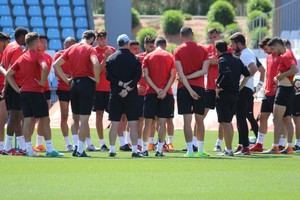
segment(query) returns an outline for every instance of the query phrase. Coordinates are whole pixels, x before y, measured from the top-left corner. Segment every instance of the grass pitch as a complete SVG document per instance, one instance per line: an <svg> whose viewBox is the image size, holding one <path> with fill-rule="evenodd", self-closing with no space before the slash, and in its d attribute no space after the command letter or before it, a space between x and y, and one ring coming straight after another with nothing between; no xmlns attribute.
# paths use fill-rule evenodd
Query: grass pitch
<svg viewBox="0 0 300 200"><path fill-rule="evenodd" d="M131 159L130 153L118 153L117 159L108 158L108 153L95 152L89 154L93 158L72 158L70 153L65 154L65 158L35 158L4 156L0 156L0 200L45 200L88 200L92 199L109 200L119 199L124 200L131 200L135 199L142 200L175 200L226 199L232 200L237 199L259 199L268 200L283 199L296 200L300 199L300 154L289 156L280 155L276 156L256 155L247 158L241 157L225 158L217 156L211 151L217 136L216 132L207 132L205 149L213 155L208 159L191 158L191 159L183 158L183 152L179 152L184 146L184 140L182 131L176 131L174 146L179 150L174 153L168 153L165 158L156 159L152 152L150 158L136 159ZM53 129L54 145L59 150L64 150L64 141L58 129ZM267 148L271 145L272 134L268 134L267 139ZM96 133L92 130L94 144L97 144Z"/></svg>

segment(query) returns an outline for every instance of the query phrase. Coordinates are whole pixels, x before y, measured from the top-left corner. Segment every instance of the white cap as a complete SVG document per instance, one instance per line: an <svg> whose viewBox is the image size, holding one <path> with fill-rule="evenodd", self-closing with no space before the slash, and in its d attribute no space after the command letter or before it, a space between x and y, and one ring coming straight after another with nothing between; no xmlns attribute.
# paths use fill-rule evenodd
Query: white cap
<svg viewBox="0 0 300 200"><path fill-rule="evenodd" d="M119 35L117 39L117 42L119 46L123 46L122 43L125 44L129 43L130 39L126 34L121 34L123 35Z"/></svg>

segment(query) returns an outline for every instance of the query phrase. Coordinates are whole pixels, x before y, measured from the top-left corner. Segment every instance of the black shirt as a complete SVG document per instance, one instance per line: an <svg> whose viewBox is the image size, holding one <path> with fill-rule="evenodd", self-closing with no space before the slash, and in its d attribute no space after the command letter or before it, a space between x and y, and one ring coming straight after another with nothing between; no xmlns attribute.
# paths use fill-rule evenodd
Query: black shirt
<svg viewBox="0 0 300 200"><path fill-rule="evenodd" d="M239 58L235 57L232 54L228 53L224 53L226 54L222 54L219 58L219 75L217 81L217 86L221 88L226 92L237 93L239 90L239 84L241 75L242 75L246 77L250 76L250 74L247 68L243 64Z"/></svg>
<svg viewBox="0 0 300 200"><path fill-rule="evenodd" d="M117 95L122 91L120 90L125 89L117 84L121 81L124 83L131 81L132 81L129 85L130 88L134 88L133 90L128 93L133 92L137 93L137 84L141 77L142 72L141 69L141 65L140 63L135 56L131 53L129 49L120 49L110 56L106 62L106 67L107 71L106 76L107 76L107 80L110 81L111 90L111 94L113 95Z"/></svg>

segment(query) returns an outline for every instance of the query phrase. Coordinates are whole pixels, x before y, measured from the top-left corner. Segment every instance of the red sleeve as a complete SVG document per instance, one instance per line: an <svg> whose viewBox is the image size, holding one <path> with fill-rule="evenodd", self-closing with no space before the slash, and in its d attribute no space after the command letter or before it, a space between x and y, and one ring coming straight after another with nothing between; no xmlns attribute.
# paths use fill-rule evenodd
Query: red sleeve
<svg viewBox="0 0 300 200"><path fill-rule="evenodd" d="M17 62L14 63L11 67L11 69L15 71L16 72L20 69L18 60Z"/></svg>
<svg viewBox="0 0 300 200"><path fill-rule="evenodd" d="M97 56L97 50L96 52L95 48L90 48L90 56Z"/></svg>
<svg viewBox="0 0 300 200"><path fill-rule="evenodd" d="M204 58L203 62L204 61L208 59L208 52L204 47L203 49L203 60Z"/></svg>
<svg viewBox="0 0 300 200"><path fill-rule="evenodd" d="M142 70L144 68L148 68L149 62L149 56L146 56L143 60L142 66Z"/></svg>
<svg viewBox="0 0 300 200"><path fill-rule="evenodd" d="M180 57L179 49L176 49L174 53L175 60L179 60L180 61L181 60Z"/></svg>
<svg viewBox="0 0 300 200"><path fill-rule="evenodd" d="M297 64L293 58L291 57L293 56L287 56L289 57L285 57L282 61L284 65L285 66L289 69L290 69L292 65L297 65Z"/></svg>
<svg viewBox="0 0 300 200"><path fill-rule="evenodd" d="M68 61L69 57L69 53L70 49L69 47L63 54L62 57L64 61Z"/></svg>

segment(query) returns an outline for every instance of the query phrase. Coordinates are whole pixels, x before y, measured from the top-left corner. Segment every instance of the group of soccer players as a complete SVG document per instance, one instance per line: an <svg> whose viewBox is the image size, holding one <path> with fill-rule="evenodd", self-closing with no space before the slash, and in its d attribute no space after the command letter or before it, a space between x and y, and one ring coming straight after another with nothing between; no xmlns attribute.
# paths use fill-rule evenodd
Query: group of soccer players
<svg viewBox="0 0 300 200"><path fill-rule="evenodd" d="M179 115L183 115L183 129L186 145L186 157L207 157L211 156L204 150L205 129L204 120L209 111L216 108L219 124L219 132L214 150L223 156L250 155L254 152L273 154L300 152L300 79L294 76L298 73L297 62L290 48L290 43L279 38L266 38L259 44L267 55L266 70L246 44L246 37L241 33L235 33L230 38L230 47L222 38L222 33L216 29L209 30L207 34L209 41L209 45L200 45L194 41L194 33L190 27L183 27L180 31L181 44L171 53L166 50L167 42L165 38L147 36L144 41L144 52L140 52L140 44L122 33L117 39L118 50L107 44L107 33L103 31L97 32L90 30L85 31L80 42L69 36L65 41L63 50L57 52L53 58L46 53L48 37L18 27L15 31L15 41L10 42L10 37L4 33L0 33L0 57L1 63L0 88L1 92L0 107L0 152L4 155L18 155L37 156L39 152L46 152L47 157L59 157L64 155L53 147L49 112L51 106L48 76L53 66L58 80L57 94L61 113L61 131L65 141L66 149L75 157L89 157L85 151L97 151L91 140L89 121L92 110L96 113L96 127L101 151L108 151L111 158L116 156L115 138L119 137L121 151L132 151L132 157L148 157L150 151L155 151L155 157L163 157L165 152L173 151L174 124L173 123L175 100L172 86L177 82L176 101ZM274 119L274 143L270 150L264 151L263 144L268 125L268 118L272 112ZM259 125L253 115L253 95L264 87L265 94L258 119ZM105 143L103 122L104 112L108 112L111 123L109 133L109 147ZM239 136L238 147L233 149L233 130L232 119L236 115ZM256 143L250 146L249 141L248 119L257 139ZM37 143L33 146L31 139L37 126ZM69 104L72 110L72 123L70 128L68 122ZM255 73L260 73L260 79L257 85L253 85ZM154 133L158 132L158 141L154 142ZM15 135L17 148L12 147ZM68 136L71 129L73 144ZM293 138L296 131L296 144L293 144ZM223 139L225 143L224 152L221 147ZM4 130L5 123L7 125L5 138ZM192 127L193 117L196 123Z"/></svg>

